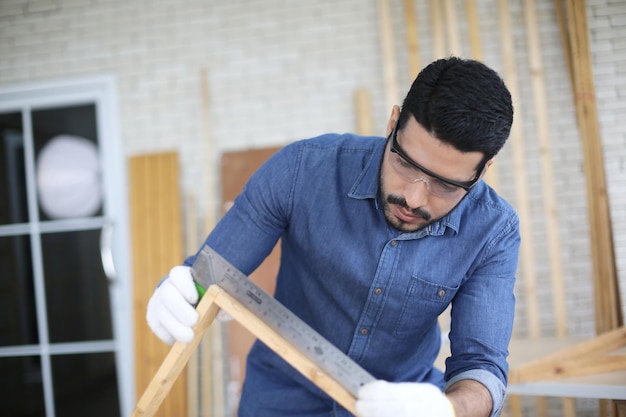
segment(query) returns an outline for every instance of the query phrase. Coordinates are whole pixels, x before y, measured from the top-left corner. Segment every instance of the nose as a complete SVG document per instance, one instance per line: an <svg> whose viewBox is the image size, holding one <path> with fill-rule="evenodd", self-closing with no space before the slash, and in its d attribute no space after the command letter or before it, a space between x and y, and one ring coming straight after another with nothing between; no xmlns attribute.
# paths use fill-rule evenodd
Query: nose
<svg viewBox="0 0 626 417"><path fill-rule="evenodd" d="M408 206L412 209L425 206L426 204L428 193L428 186L427 179L423 178L419 178L413 183L407 183L404 192L404 196Z"/></svg>

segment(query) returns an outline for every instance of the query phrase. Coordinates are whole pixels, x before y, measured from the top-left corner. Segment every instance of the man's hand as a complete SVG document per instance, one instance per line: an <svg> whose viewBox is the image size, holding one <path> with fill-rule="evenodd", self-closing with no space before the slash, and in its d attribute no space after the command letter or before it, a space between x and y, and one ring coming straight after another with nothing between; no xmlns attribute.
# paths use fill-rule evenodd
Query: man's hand
<svg viewBox="0 0 626 417"><path fill-rule="evenodd" d="M426 383L392 383L381 380L377 380L362 386L359 390L356 405L356 409L358 417L455 417L454 409L451 403L437 386Z"/></svg>
<svg viewBox="0 0 626 417"><path fill-rule="evenodd" d="M192 341L194 336L193 327L199 318L194 306L198 301L199 296L191 274L191 267L177 266L171 269L168 276L156 290L148 302L147 311L147 322L152 331L164 342L170 345L177 341L188 343ZM226 322L232 320L232 316L220 309L216 317L219 322Z"/></svg>
<svg viewBox="0 0 626 417"><path fill-rule="evenodd" d="M177 341L188 343L193 340L194 334L192 327L198 321L198 314L193 306L197 303L199 296L191 275L190 268L185 266L177 266L171 269L168 276L155 291L148 303L146 316L149 327L162 341L170 345Z"/></svg>

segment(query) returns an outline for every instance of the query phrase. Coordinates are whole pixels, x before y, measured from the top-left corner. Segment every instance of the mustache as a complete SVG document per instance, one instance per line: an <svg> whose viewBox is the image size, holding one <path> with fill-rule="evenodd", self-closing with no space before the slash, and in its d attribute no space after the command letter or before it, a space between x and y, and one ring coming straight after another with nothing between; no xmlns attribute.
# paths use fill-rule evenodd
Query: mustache
<svg viewBox="0 0 626 417"><path fill-rule="evenodd" d="M389 204L393 204L398 205L402 207L407 210L411 211L415 216L421 217L427 221L431 219L432 215L425 210L419 207L412 209L407 205L406 199L400 196L389 194L386 199Z"/></svg>

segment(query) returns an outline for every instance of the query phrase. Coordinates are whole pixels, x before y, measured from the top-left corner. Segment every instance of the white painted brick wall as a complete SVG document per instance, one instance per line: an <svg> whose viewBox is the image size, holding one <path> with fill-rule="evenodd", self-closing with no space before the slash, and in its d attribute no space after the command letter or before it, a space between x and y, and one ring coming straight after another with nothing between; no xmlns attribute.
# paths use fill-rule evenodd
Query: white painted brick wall
<svg viewBox="0 0 626 417"><path fill-rule="evenodd" d="M0 85L111 72L118 80L122 133L126 155L173 149L179 151L183 169L181 183L185 194L197 193L203 210L212 207L208 195L217 184L207 184L207 171L216 175L221 151L278 145L330 131L355 130L354 91L362 86L371 92L375 128L382 134L390 111L385 105L376 0L259 1L155 0L149 2L134 0L0 0ZM548 102L548 115L560 230L570 332L579 335L593 335L593 309L586 201L581 149L552 0L536 0ZM595 76L618 268L621 279L622 299L626 307L626 38L626 2L622 0L587 0ZM528 159L526 167L530 191L539 297L546 315L544 333L552 332L550 275L541 189L543 183L538 148L522 0L510 0L521 104L519 109ZM501 73L504 69L496 3L489 0L477 1L485 62ZM401 97L412 81L409 77L402 1L391 0ZM428 1L416 0L422 64L427 64L433 57L431 20ZM515 204L511 148L507 145L497 161L502 193ZM208 70L210 105L209 132L204 131L200 71ZM463 1L457 0L458 31L464 41L468 38ZM523 287L518 287L518 323L522 329L525 319ZM207 155L206 137L212 138L214 154ZM463 53L467 55L469 48L464 42Z"/></svg>

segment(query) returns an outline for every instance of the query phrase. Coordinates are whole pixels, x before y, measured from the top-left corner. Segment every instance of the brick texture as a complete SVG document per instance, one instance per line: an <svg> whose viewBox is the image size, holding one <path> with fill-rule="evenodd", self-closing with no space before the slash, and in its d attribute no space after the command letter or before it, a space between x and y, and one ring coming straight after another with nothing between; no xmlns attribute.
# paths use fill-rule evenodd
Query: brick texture
<svg viewBox="0 0 626 417"><path fill-rule="evenodd" d="M374 0L313 1L249 0L214 1L138 0L1 0L0 5L0 85L106 73L116 75L124 150L127 156L162 150L176 150L180 153L183 191L199 195L201 210L217 210L213 205L220 154L225 151L278 145L327 132L353 131L356 125L354 95L356 88L367 88L372 96L373 126L382 135L390 112L385 103L377 6ZM590 259L583 161L567 74L552 0L537 0L537 20L540 34L552 160L567 304L569 333L584 336L594 334ZM622 298L626 307L626 66L626 2L619 0L587 0L587 7L607 180ZM552 333L550 273L542 192L544 174L539 161L540 155L522 0L511 0L510 9L520 93L519 122L523 125L527 172L513 173L511 147L507 145L496 162L502 193L515 205L514 174L528 177L540 305L547 315L541 325L544 334ZM496 2L477 1L484 61L498 71L504 71ZM410 85L402 1L390 1L401 97ZM432 61L434 45L430 1L416 0L421 63ZM456 29L462 41L461 55L469 56L468 29L463 1L458 0ZM518 334L523 336L526 317L523 288L518 286ZM209 105L203 109L201 71L207 73Z"/></svg>

